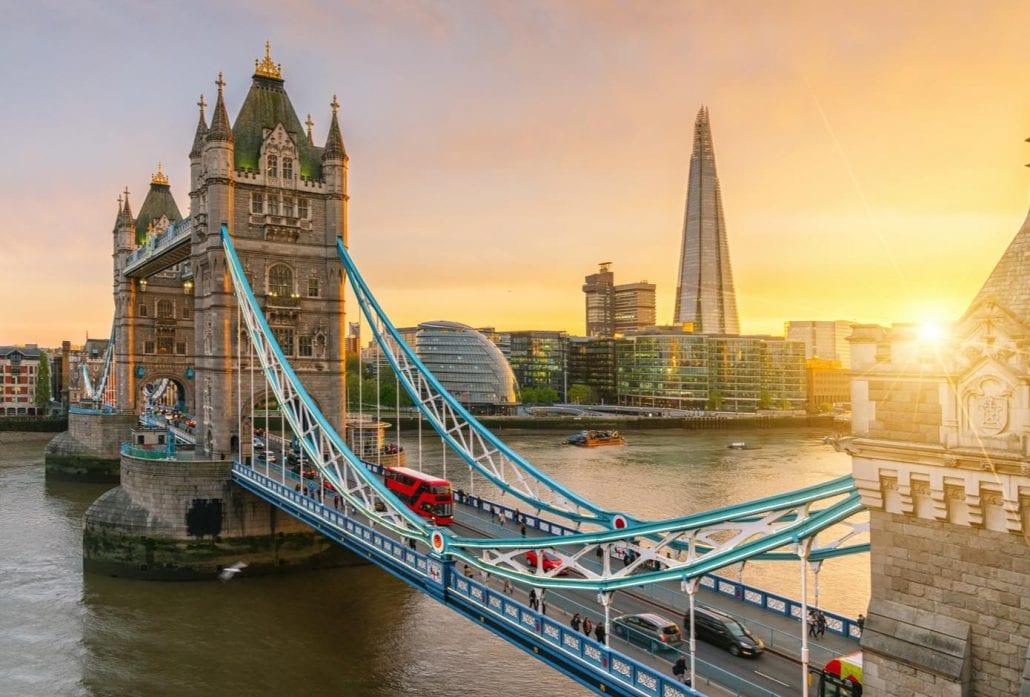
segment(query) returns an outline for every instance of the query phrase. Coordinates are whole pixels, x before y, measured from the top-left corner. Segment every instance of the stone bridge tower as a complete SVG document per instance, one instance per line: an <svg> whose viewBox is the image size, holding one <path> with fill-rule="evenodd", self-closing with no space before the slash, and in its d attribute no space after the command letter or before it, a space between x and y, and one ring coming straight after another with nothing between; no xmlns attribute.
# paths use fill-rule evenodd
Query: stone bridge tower
<svg viewBox="0 0 1030 697"><path fill-rule="evenodd" d="M1030 216L945 344L922 339L914 327L896 325L890 329L858 324L851 337L852 355L853 439L845 446L853 456L854 477L871 517L872 594L862 646L865 654L865 695L942 696L1030 695L1030 361Z"/></svg>
<svg viewBox="0 0 1030 697"><path fill-rule="evenodd" d="M206 126L202 110L190 156L191 170L190 200L193 225L190 261L194 282L193 308L196 393L197 449L214 458L236 451L237 411L233 365L237 353L236 308L220 238L220 225L227 224L251 285L282 348L311 395L317 400L329 420L341 433L344 416L343 275L334 244L338 235L346 239L347 159L337 117L338 104L333 97L330 126L324 147L314 145L310 114L304 129L286 92L280 66L272 62L266 44L266 56L256 66L250 89L234 123L230 124L223 94L224 81L219 75L217 99L210 126ZM241 352L246 361L246 344Z"/></svg>

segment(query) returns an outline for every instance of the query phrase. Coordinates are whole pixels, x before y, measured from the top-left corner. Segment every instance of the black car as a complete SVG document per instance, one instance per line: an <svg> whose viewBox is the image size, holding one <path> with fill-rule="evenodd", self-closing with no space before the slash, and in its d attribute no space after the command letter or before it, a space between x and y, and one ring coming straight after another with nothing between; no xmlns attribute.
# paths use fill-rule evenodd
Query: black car
<svg viewBox="0 0 1030 697"><path fill-rule="evenodd" d="M746 626L732 616L710 608L695 608L696 637L718 647L727 649L734 656L758 657L764 650L764 644L761 639L754 636ZM689 618L689 613L684 616L684 627L688 637L690 633Z"/></svg>

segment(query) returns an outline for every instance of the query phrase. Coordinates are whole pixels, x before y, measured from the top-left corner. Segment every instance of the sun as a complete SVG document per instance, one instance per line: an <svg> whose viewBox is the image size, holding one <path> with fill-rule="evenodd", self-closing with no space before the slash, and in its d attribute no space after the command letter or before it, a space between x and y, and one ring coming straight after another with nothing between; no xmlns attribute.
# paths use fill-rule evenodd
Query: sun
<svg viewBox="0 0 1030 697"><path fill-rule="evenodd" d="M945 343L948 337L948 330L946 326L940 322L935 320L924 320L918 324L917 334L919 342L925 344L939 346Z"/></svg>

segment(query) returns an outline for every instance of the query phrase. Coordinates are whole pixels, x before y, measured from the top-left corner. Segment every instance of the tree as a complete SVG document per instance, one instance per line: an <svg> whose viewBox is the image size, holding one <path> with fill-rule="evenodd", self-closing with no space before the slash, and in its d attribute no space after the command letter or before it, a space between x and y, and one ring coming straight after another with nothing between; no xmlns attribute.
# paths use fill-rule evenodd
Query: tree
<svg viewBox="0 0 1030 697"><path fill-rule="evenodd" d="M555 389L548 387L526 387L521 389L522 402L525 404L540 404L547 405L552 404L558 400L558 393Z"/></svg>
<svg viewBox="0 0 1030 697"><path fill-rule="evenodd" d="M45 414L51 396L50 381L49 359L45 352L40 352L39 360L36 379L35 402L37 414Z"/></svg>
<svg viewBox="0 0 1030 697"><path fill-rule="evenodd" d="M580 384L572 384L568 390L568 401L575 404L594 404L598 400L594 389L588 385Z"/></svg>
<svg viewBox="0 0 1030 697"><path fill-rule="evenodd" d="M721 411L723 406L723 398L721 392L718 390L711 390L706 405L706 410L713 411Z"/></svg>
<svg viewBox="0 0 1030 697"><path fill-rule="evenodd" d="M767 390L763 389L760 393L760 397L756 407L761 410L772 409L774 402L774 398Z"/></svg>

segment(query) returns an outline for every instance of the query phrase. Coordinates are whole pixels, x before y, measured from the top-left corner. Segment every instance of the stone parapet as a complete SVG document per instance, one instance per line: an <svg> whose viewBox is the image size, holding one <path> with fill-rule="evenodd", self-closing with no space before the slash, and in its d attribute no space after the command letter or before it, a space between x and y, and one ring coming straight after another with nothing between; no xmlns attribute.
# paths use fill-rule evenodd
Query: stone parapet
<svg viewBox="0 0 1030 697"><path fill-rule="evenodd" d="M68 431L58 435L48 443L45 453L46 473L48 477L104 482L117 482L119 478L120 462L120 443L127 441L137 418L132 414L70 413L68 417Z"/></svg>

